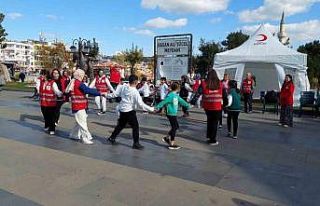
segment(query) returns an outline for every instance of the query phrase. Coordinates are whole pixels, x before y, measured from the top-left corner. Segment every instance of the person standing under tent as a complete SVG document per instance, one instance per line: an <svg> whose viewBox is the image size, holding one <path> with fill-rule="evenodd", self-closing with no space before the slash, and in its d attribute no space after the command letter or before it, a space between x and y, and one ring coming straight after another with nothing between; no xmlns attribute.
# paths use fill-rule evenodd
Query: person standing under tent
<svg viewBox="0 0 320 206"><path fill-rule="evenodd" d="M149 106L144 103L136 87L138 83L138 77L135 75L131 75L129 78L129 84L125 85L119 90L107 96L111 98L117 97L121 97L121 101L119 104L120 117L119 117L117 125L108 140L112 144L116 144L116 138L121 131L126 127L127 123L132 127L133 144L132 148L140 150L144 148L139 142L140 137L139 136L139 125L135 110L138 107L142 108L143 110L153 112L154 108Z"/></svg>
<svg viewBox="0 0 320 206"><path fill-rule="evenodd" d="M295 88L294 84L292 80L292 76L288 74L285 77L285 79L280 92L280 104L281 108L280 115L280 120L279 124L280 126L289 127L287 126L293 127L293 97Z"/></svg>
<svg viewBox="0 0 320 206"><path fill-rule="evenodd" d="M39 91L40 99L41 111L43 115L45 122L45 130L49 132L50 136L55 134L55 127L56 129L55 120L56 116L55 114L57 106L57 97L62 97L63 93L59 90L57 85L55 81L53 80L51 76L50 71L46 71L46 74L43 80L41 80L38 90Z"/></svg>
<svg viewBox="0 0 320 206"><path fill-rule="evenodd" d="M206 80L202 82L202 107L204 108L207 118L207 134L208 144L213 145L218 145L218 142L216 138L217 134L218 122L221 115L222 105L222 86L220 81L215 70L212 70L208 72L208 74Z"/></svg>
<svg viewBox="0 0 320 206"><path fill-rule="evenodd" d="M88 128L87 121L88 116L86 111L88 108L88 100L85 94L89 94L95 96L106 96L108 93L102 93L95 89L90 88L86 86L83 80L85 76L85 71L78 69L74 72L73 77L74 77L70 82L66 90L66 92L71 94L71 104L72 112L75 116L76 124L73 128L70 133L70 139L81 140L85 144L93 144L92 140L92 136Z"/></svg>
<svg viewBox="0 0 320 206"><path fill-rule="evenodd" d="M95 87L100 93L108 93L109 91L114 92L114 88L111 85L109 80L105 75L103 72L103 70L99 70L98 75L95 79L91 82L90 87L91 88ZM95 100L98 110L101 110L96 114L101 115L102 115L106 113L106 106L107 102L106 97L102 96L97 96L96 95Z"/></svg>
<svg viewBox="0 0 320 206"><path fill-rule="evenodd" d="M252 113L252 105L253 97L254 87L255 83L253 78L252 77L252 73L248 72L246 76L246 79L243 80L241 88L241 93L243 94L244 102L244 109L245 113Z"/></svg>
<svg viewBox="0 0 320 206"><path fill-rule="evenodd" d="M233 80L230 80L229 83L229 89L227 97L228 99L228 103L226 106L228 114L227 118L228 136L228 137L232 137L233 139L237 139L238 129L238 118L241 111L241 98L240 91L237 87L237 81ZM231 133L231 122L233 125L233 133Z"/></svg>

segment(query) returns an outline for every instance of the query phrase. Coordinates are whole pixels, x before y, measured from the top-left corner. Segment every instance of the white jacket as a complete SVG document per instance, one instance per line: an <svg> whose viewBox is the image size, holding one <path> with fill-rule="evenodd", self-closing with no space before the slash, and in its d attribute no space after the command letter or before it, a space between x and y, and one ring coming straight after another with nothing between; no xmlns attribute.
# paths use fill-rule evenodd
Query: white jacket
<svg viewBox="0 0 320 206"><path fill-rule="evenodd" d="M119 104L119 111L122 112L129 112L135 110L139 107L145 111L148 111L153 112L154 110L154 108L149 106L144 103L138 91L135 87L131 87L130 85L123 85L113 93L109 94L108 93L108 97L112 97L110 98L117 97L121 97L121 101Z"/></svg>

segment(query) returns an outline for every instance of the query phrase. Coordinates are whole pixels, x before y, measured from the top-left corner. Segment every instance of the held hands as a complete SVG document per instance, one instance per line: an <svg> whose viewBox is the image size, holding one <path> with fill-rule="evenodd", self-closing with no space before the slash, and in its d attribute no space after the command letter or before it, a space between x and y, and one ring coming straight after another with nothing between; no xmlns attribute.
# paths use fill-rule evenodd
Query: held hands
<svg viewBox="0 0 320 206"><path fill-rule="evenodd" d="M104 92L105 93L101 93L101 96L106 97L107 99L108 93Z"/></svg>

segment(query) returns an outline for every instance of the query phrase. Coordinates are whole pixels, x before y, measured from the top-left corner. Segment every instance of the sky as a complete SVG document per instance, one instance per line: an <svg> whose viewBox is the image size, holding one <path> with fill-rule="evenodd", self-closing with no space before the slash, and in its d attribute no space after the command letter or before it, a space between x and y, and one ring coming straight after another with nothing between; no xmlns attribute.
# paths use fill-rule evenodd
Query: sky
<svg viewBox="0 0 320 206"><path fill-rule="evenodd" d="M228 33L241 30L245 33L251 35L260 24L264 23L271 32L277 32L281 14L285 10L286 31L291 40L291 44L295 49L300 45L320 38L320 0L283 0L279 1L273 0L89 0L0 0L0 12L6 15L3 25L8 33L7 39L14 40L39 39L39 33L42 32L48 40L58 39L71 46L73 39L81 37L89 40L94 38L98 41L101 53L105 55L111 55L129 48L134 44L143 49L145 56L153 56L153 38L157 35L162 35L186 33L193 33L194 42L194 53L200 53L197 49L200 39L203 38L208 41L223 41Z"/></svg>

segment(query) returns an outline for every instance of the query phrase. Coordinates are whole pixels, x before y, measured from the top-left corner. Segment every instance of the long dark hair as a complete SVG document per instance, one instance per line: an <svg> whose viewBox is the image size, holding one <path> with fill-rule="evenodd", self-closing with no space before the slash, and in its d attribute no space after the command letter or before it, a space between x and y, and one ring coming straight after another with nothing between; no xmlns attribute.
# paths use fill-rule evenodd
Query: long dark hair
<svg viewBox="0 0 320 206"><path fill-rule="evenodd" d="M293 83L293 79L292 75L288 74L287 75L286 73L285 78L288 77L291 79L289 80L291 81L287 82L286 81L285 79L282 85L283 88L286 83L290 83L290 82Z"/></svg>
<svg viewBox="0 0 320 206"><path fill-rule="evenodd" d="M230 89L235 89L237 93L240 93L240 91L237 87L237 81L235 80L230 80L228 84Z"/></svg>
<svg viewBox="0 0 320 206"><path fill-rule="evenodd" d="M57 71L59 75L58 79L54 80L56 83L60 91L61 89L62 91L61 78L61 74L59 70L57 69L53 69L51 72L51 79L53 79L53 72L56 71Z"/></svg>
<svg viewBox="0 0 320 206"><path fill-rule="evenodd" d="M220 88L220 81L215 70L211 70L210 72L209 70L205 83L206 81L207 89L212 90L216 90Z"/></svg>

